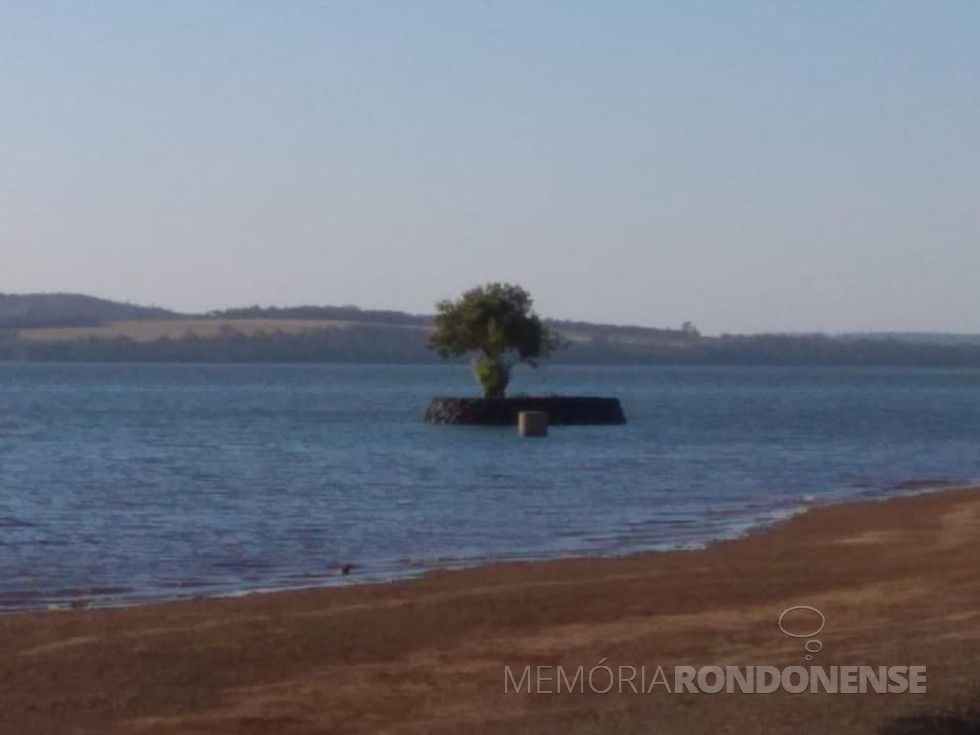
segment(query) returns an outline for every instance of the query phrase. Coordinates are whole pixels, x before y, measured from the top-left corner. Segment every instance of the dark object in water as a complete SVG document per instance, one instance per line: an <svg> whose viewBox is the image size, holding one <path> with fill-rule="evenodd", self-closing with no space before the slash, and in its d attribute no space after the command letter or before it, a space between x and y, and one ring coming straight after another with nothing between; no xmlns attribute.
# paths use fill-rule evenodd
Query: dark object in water
<svg viewBox="0 0 980 735"><path fill-rule="evenodd" d="M500 399L437 397L431 400L424 418L428 423L470 425L516 425L519 413L525 411L544 412L548 414L550 425L619 425L627 422L619 399L612 397L580 396L520 396Z"/></svg>

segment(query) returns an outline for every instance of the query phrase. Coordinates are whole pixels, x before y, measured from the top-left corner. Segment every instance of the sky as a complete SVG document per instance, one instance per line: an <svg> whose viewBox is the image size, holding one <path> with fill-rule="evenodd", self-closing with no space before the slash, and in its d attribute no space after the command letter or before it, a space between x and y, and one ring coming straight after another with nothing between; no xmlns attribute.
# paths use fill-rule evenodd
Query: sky
<svg viewBox="0 0 980 735"><path fill-rule="evenodd" d="M70 291L194 311L245 305L331 304L430 312L435 302L487 281L510 281L528 288L542 316L671 327L690 320L703 332L922 330L980 332L980 3L970 0L719 1L423 0L284 1L0 0L0 292Z"/></svg>

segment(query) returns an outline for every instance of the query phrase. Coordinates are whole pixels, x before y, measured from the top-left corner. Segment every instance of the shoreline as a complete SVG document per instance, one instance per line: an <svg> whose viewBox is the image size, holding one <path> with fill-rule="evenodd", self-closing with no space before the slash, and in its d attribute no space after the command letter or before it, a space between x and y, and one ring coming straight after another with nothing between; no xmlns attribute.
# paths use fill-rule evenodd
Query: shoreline
<svg viewBox="0 0 980 735"><path fill-rule="evenodd" d="M724 534L689 543L678 543L667 548L625 548L621 551L609 553L591 553L587 551L562 551L552 555L522 555L518 553L508 557L490 557L452 562L447 564L417 565L398 561L399 567L372 573L366 565L354 564L369 573L362 578L359 571L350 576L325 574L321 576L309 575L314 581L307 583L249 587L206 594L132 597L101 602L97 596L81 594L72 598L15 606L0 606L0 617L45 612L64 612L72 610L110 610L224 599L236 599L258 595L268 595L380 585L384 586L421 579L436 573L467 571L500 565L549 563L580 560L625 559L638 556L670 554L705 550L714 546L773 531L794 518L824 509L861 503L879 503L901 498L980 488L980 482L964 482L941 479L907 481L888 486L863 488L854 496L824 500L802 497L793 504L769 509L763 515L766 519L734 524L743 527L728 529Z"/></svg>
<svg viewBox="0 0 980 735"><path fill-rule="evenodd" d="M722 732L883 733L899 718L938 711L960 713L979 704L980 676L975 669L980 633L980 580L973 569L980 554L980 488L960 489L823 506L791 518L770 529L698 550L533 562L508 562L455 571L438 570L412 580L90 610L21 612L0 617L0 640L7 655L0 666L0 732L155 733L450 733ZM592 667L603 659L615 665L803 665L803 642L781 635L775 622L781 611L795 605L817 606L828 619L814 665L924 665L929 672L927 694L838 696L802 694L692 696L503 693L503 667L545 666Z"/></svg>

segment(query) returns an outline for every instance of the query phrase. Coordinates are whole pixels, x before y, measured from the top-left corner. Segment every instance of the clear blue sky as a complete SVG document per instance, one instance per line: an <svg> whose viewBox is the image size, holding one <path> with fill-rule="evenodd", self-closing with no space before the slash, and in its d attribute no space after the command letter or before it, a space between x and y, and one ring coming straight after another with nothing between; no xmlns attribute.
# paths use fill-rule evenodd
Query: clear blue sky
<svg viewBox="0 0 980 735"><path fill-rule="evenodd" d="M980 332L980 3L972 1L793 2L362 1L338 2L24 0L0 3L0 142L0 292L75 291L187 309L253 304L329 303L428 311L436 300L486 280L511 280L528 286L545 316L658 325L692 320L704 331L923 329Z"/></svg>

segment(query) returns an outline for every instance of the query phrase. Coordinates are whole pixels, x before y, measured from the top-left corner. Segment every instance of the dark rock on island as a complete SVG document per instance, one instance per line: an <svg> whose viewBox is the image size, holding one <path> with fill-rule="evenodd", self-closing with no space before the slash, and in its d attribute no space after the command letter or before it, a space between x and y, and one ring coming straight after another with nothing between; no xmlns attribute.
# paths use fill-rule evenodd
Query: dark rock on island
<svg viewBox="0 0 980 735"><path fill-rule="evenodd" d="M562 396L522 397L518 396L499 399L443 397L433 398L425 414L425 420L430 423L468 425L516 425L521 411L543 411L548 413L550 425L617 425L627 423L619 398L582 396Z"/></svg>

